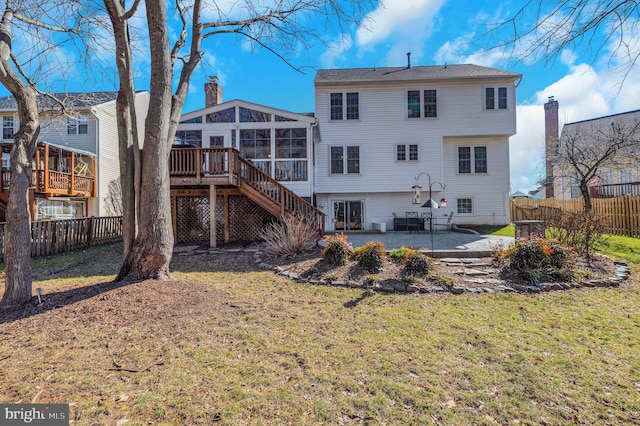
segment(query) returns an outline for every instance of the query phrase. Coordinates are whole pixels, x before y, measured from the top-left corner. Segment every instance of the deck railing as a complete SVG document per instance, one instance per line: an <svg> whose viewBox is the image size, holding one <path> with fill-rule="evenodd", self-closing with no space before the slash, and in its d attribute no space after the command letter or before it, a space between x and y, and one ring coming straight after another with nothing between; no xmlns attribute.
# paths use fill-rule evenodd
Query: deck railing
<svg viewBox="0 0 640 426"><path fill-rule="evenodd" d="M591 198L607 198L628 195L636 196L640 196L640 182L629 182L631 183L610 184L606 184L589 187L590 194Z"/></svg>
<svg viewBox="0 0 640 426"><path fill-rule="evenodd" d="M60 195L77 195L94 196L94 178L69 173L50 170L34 170L32 178L32 186L37 193L54 193ZM0 192L8 191L10 184L10 170L1 170L1 181Z"/></svg>
<svg viewBox="0 0 640 426"><path fill-rule="evenodd" d="M200 177L205 176L228 175L231 182L237 182L238 186L245 184L280 208L280 214L297 212L308 218L312 219L324 233L325 214L287 188L248 160L242 157L237 149L231 148L173 148L170 154L170 174L174 176L195 176Z"/></svg>

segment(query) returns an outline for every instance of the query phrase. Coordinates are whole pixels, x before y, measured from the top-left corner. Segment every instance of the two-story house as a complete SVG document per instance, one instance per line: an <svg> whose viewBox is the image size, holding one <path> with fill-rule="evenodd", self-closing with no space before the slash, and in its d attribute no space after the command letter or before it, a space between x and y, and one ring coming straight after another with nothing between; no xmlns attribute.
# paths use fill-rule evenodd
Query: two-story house
<svg viewBox="0 0 640 426"><path fill-rule="evenodd" d="M638 163L640 148L624 149L614 155L609 155L607 151L619 144L637 146L640 139L640 110L631 111L563 124L559 138L557 124L558 102L551 99L545 106L545 112L551 110L551 114L546 114L545 126L552 129L552 138L546 138L547 166L547 179L553 187L552 195L558 199L582 198L579 186L580 181L575 166L569 165L570 155L566 153L567 147L575 146L576 150L575 159L583 171L595 166L595 174L590 173L593 177L588 183L591 198L602 198L626 195L640 195L640 167ZM556 154L560 149L561 155ZM581 144L586 145L583 150ZM597 161L602 164L596 166Z"/></svg>
<svg viewBox="0 0 640 426"><path fill-rule="evenodd" d="M423 194L431 189L433 200L448 200L446 207L434 211L435 218L454 213L457 224L509 224L509 137L516 133L516 89L522 75L486 67L471 65L409 66L400 68L327 69L318 71L315 80L315 115L318 121L320 139L315 143L315 163L314 190L317 207L326 214L326 230L372 229L374 223L385 222L387 230L393 228L393 215L403 216L408 212L425 212L424 208L414 202L412 186L421 185Z"/></svg>
<svg viewBox="0 0 640 426"><path fill-rule="evenodd" d="M33 188L30 192L32 219L37 220L51 218L68 218L106 215L106 200L110 182L119 178L119 158L115 100L118 92L87 92L83 93L62 93L53 95L64 105L64 114L59 103L45 96L38 96L41 129L34 161ZM2 142L3 156L2 184L0 188L0 211L6 202L9 183L9 154L14 134L19 125L16 100L10 96L0 98L0 112L3 134ZM144 123L149 101L149 92L137 92L136 98L139 132L143 134Z"/></svg>

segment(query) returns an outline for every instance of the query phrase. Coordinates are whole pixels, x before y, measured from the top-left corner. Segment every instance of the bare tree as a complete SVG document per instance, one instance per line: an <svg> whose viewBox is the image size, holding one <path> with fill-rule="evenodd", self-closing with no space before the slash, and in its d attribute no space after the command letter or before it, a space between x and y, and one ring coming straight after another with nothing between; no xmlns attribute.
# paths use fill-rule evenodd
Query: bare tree
<svg viewBox="0 0 640 426"><path fill-rule="evenodd" d="M567 178L574 179L579 188L585 204L585 210L591 211L592 205L589 189L589 184L595 177L599 177L603 172L625 168L637 165L640 158L640 116L633 114L625 114L612 119L606 118L598 120L593 120L565 125L557 152L553 161L554 169L559 171L558 178Z"/></svg>
<svg viewBox="0 0 640 426"><path fill-rule="evenodd" d="M103 0L114 29L120 87L118 103L121 172L125 229L125 260L118 278L144 279L149 278L165 279L169 277L169 267L174 243L171 220L168 159L191 77L203 55L201 43L209 37L229 35L243 37L255 46L266 49L291 65L287 58L288 54L308 46L311 40L320 38L314 26L318 22L313 18L335 19L341 26L351 21L357 22L374 0L356 0L348 3L337 0L284 0L262 3L247 0L233 3L239 12L232 19L229 11L223 11L215 1L194 0L190 2L178 0L174 3L157 0L145 0L146 18L149 35L151 64L150 103L145 122L144 146L138 159L135 154L138 136L135 132L135 108L132 72L133 66L128 27L128 22L140 5L140 0L135 0L127 10L124 0L115 1ZM169 42L167 3L171 4L171 12L182 25L177 40ZM172 78L177 68L181 69L179 79L172 92Z"/></svg>
<svg viewBox="0 0 640 426"><path fill-rule="evenodd" d="M587 0L567 0L550 2L542 0L528 0L508 19L498 23L485 35L498 39L492 43L495 47L507 49L512 57L521 60L529 59L542 60L548 63L557 60L565 49L576 49L593 55L594 61L604 56L608 56L609 63L617 65L624 76L622 80L635 68L640 54L640 45L637 41L640 34L640 3L636 0L631 1Z"/></svg>
<svg viewBox="0 0 640 426"><path fill-rule="evenodd" d="M13 32L17 27L24 31L27 27L32 37L41 41L43 33L55 32L70 35L79 33L77 14L69 8L32 1L7 1L0 22L0 83L10 91L17 104L19 124L11 150L10 165L11 170L9 196L6 215L7 223L5 241L5 261L6 265L5 290L0 306L20 305L30 300L32 296L32 271L30 261L31 246L30 217L28 199L28 190L31 185L32 163L40 131L40 125L37 100L38 91L36 83L31 76L27 75L23 66L16 57L13 50ZM66 28L59 26L58 22L73 22L74 28ZM45 37L49 48L56 45L52 37ZM36 55L35 53L27 61L31 66Z"/></svg>
<svg viewBox="0 0 640 426"><path fill-rule="evenodd" d="M121 183L120 179L115 179L110 181L108 185L107 195L105 201L105 205L106 211L109 216L122 216L123 212L122 203L122 196Z"/></svg>

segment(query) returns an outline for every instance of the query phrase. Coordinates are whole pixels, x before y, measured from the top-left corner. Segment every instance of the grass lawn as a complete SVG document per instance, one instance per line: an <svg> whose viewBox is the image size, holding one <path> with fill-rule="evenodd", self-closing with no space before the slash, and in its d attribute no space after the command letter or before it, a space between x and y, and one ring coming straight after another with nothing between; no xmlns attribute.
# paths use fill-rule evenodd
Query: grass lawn
<svg viewBox="0 0 640 426"><path fill-rule="evenodd" d="M454 295L384 295L349 289L295 284L270 272L257 271L249 254L233 254L236 264L245 266L229 268L222 255L175 256L173 266L176 281L165 283L149 281L122 286L109 283L119 267L119 247L109 246L75 254L34 260L38 286L49 300L37 313L21 319L0 313L0 400L6 403L31 402L71 403L72 424L178 424L361 424L526 425L593 424L627 425L640 423L640 295L635 278L619 288L579 290L531 295L514 294ZM79 297L72 295L75 288L88 289Z"/></svg>

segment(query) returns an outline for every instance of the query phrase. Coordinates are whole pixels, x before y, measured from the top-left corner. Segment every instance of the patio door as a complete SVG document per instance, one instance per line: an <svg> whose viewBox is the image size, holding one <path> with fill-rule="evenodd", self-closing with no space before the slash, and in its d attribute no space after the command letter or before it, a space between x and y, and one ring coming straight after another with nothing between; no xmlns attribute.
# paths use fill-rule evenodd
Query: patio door
<svg viewBox="0 0 640 426"><path fill-rule="evenodd" d="M359 201L333 201L334 228L336 231L341 230L364 230L363 220L364 202L359 200Z"/></svg>
<svg viewBox="0 0 640 426"><path fill-rule="evenodd" d="M224 174L229 173L225 166L229 163L226 158L226 152L220 151L216 151L212 152L205 152L203 160L205 169L207 174ZM228 132L221 132L204 132L203 137L203 148L222 148L229 146L228 139Z"/></svg>

